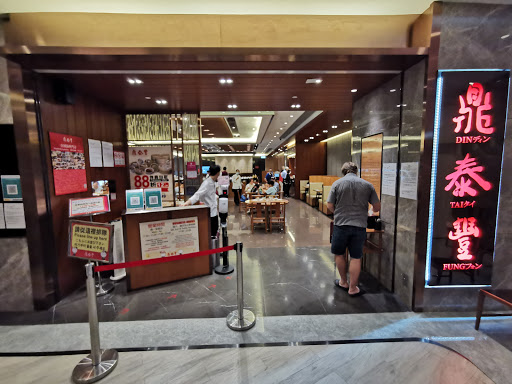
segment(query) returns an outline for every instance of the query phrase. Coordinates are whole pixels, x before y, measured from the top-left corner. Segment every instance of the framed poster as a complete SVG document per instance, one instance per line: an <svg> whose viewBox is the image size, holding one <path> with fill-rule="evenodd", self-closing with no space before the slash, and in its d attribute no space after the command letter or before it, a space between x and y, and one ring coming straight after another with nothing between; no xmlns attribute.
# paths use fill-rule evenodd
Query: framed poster
<svg viewBox="0 0 512 384"><path fill-rule="evenodd" d="M69 202L69 217L73 217L93 215L110 212L110 204L108 195L100 195L102 196L84 198L70 199Z"/></svg>
<svg viewBox="0 0 512 384"><path fill-rule="evenodd" d="M143 260L165 257L170 257L182 254L197 252L199 251L199 238L197 217L184 218L143 223L139 223L140 233L141 252Z"/></svg>
<svg viewBox="0 0 512 384"><path fill-rule="evenodd" d="M144 200L145 208L148 210L157 209L161 209L162 207L162 193L160 189L158 188L153 188L151 189L144 189Z"/></svg>
<svg viewBox="0 0 512 384"><path fill-rule="evenodd" d="M113 152L114 158L114 167L124 167L126 166L125 157L125 153L120 151L115 151Z"/></svg>
<svg viewBox="0 0 512 384"><path fill-rule="evenodd" d="M173 201L173 186L171 185L172 179L172 167L171 146L156 146L154 147L129 147L129 153L130 185L132 189L160 188L162 192L162 199L165 201Z"/></svg>
<svg viewBox="0 0 512 384"><path fill-rule="evenodd" d="M87 192L87 180L85 164L85 156L82 138L58 133L49 132L50 142L51 156L53 171L55 194L60 195L83 192Z"/></svg>
<svg viewBox="0 0 512 384"><path fill-rule="evenodd" d="M111 261L113 245L113 224L96 223L74 220L70 220L69 229L68 256L78 258L92 260L107 263Z"/></svg>
<svg viewBox="0 0 512 384"><path fill-rule="evenodd" d="M447 70L438 72L437 87L429 210L429 217L425 287L491 286L502 167L502 160L508 102L510 70Z"/></svg>
<svg viewBox="0 0 512 384"><path fill-rule="evenodd" d="M19 175L1 175L1 182L3 198L3 201L22 201L21 180Z"/></svg>
<svg viewBox="0 0 512 384"><path fill-rule="evenodd" d="M379 198L381 198L382 166L383 133L373 135L362 139L361 160L361 167L360 174L361 178L371 183L374 187Z"/></svg>
<svg viewBox="0 0 512 384"><path fill-rule="evenodd" d="M143 210L144 208L144 202L143 189L137 189L135 190L127 190L126 193L126 207L127 211Z"/></svg>

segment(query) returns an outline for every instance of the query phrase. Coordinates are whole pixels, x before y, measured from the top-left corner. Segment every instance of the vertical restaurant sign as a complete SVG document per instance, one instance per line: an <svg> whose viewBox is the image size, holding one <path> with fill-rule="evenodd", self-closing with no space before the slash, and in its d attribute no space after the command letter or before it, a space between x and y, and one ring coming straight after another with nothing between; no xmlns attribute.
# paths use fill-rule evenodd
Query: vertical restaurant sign
<svg viewBox="0 0 512 384"><path fill-rule="evenodd" d="M501 176L503 150L508 100L510 71L502 70L451 70L438 73L431 182L425 287L446 286L482 286L491 285Z"/></svg>
<svg viewBox="0 0 512 384"><path fill-rule="evenodd" d="M171 146L156 146L154 147L129 147L129 154L130 184L132 189L160 188L162 192L162 201L173 201L173 189L171 185L172 179L172 167Z"/></svg>
<svg viewBox="0 0 512 384"><path fill-rule="evenodd" d="M53 132L49 132L52 165L53 169L54 185L56 195L63 195L87 191L87 180L85 164L85 153L82 138Z"/></svg>

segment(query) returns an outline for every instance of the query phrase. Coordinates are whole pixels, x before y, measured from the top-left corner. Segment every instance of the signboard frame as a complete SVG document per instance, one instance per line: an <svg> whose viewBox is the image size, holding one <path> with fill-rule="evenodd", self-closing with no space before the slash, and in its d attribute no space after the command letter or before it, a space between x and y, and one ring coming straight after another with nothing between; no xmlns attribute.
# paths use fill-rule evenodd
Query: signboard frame
<svg viewBox="0 0 512 384"><path fill-rule="evenodd" d="M101 196L96 196L84 198L77 198L69 199L69 218L75 217L88 216L92 216L96 215L110 212L110 200L108 195L99 195ZM87 212L89 213L73 213L73 203L78 201L93 200L95 199L102 200L102 204L103 208L102 210Z"/></svg>
<svg viewBox="0 0 512 384"><path fill-rule="evenodd" d="M112 224L91 222L76 220L69 220L68 237L68 247L67 251L68 257L89 260L105 263L111 263L113 256L113 243L114 227ZM108 249L105 253L105 257L102 257L101 252L98 256L98 252L83 250L77 250L77 252L73 252L73 238L75 226L85 227L96 230L100 229L108 231ZM83 233L90 236L94 235L91 233ZM80 254L84 252L84 256Z"/></svg>

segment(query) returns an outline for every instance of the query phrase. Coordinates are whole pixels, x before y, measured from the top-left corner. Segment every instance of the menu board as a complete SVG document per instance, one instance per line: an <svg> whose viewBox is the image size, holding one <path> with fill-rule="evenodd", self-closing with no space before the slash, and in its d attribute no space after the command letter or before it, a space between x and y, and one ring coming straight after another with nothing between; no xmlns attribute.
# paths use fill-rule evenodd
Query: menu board
<svg viewBox="0 0 512 384"><path fill-rule="evenodd" d="M426 287L441 286L491 286L502 166L502 160L508 102L510 70L449 70L439 72L437 82L437 95L433 147L427 252L427 266L425 274Z"/></svg>
<svg viewBox="0 0 512 384"><path fill-rule="evenodd" d="M71 220L69 230L68 256L73 257L109 263L112 256L112 252L113 244L112 240L113 236L113 226L109 224L87 222L75 220Z"/></svg>
<svg viewBox="0 0 512 384"><path fill-rule="evenodd" d="M87 191L87 180L85 164L85 156L82 138L73 136L50 132L49 134L50 140L51 156L53 171L55 194L60 195L69 194Z"/></svg>
<svg viewBox="0 0 512 384"><path fill-rule="evenodd" d="M383 142L383 134L378 134L371 136L362 139L361 166L361 173L360 171L361 178L371 183L374 187L380 200L381 194L382 154Z"/></svg>
<svg viewBox="0 0 512 384"><path fill-rule="evenodd" d="M191 217L177 219L140 223L140 232L141 252L143 260L165 257L170 257L178 255L191 253L199 251L199 238L197 217Z"/></svg>
<svg viewBox="0 0 512 384"><path fill-rule="evenodd" d="M129 150L130 185L132 189L160 188L162 192L162 201L173 201L173 188L171 184L172 165L171 146L156 146L154 147L131 147Z"/></svg>

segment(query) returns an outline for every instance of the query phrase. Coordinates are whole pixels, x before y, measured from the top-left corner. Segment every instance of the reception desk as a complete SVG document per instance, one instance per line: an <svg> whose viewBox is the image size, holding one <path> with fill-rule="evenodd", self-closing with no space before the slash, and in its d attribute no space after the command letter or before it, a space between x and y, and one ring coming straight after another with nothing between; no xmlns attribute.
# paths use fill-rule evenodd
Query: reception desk
<svg viewBox="0 0 512 384"><path fill-rule="evenodd" d="M179 219L189 219L188 222L194 222L197 218L197 238L200 251L209 250L210 228L209 208L203 205L181 207L172 207L148 211L136 211L123 213L123 222L125 249L125 258L127 262L139 261L148 258L148 254L143 255L143 247L141 243L141 227L144 232L151 223L156 223L156 226L165 224L187 222ZM189 278L211 274L213 269L208 255L195 258L174 261L153 265L149 265L127 269L128 290L132 290ZM161 239L156 238L154 242L157 246L163 243ZM174 243L167 238L167 242ZM174 250L175 253L182 250Z"/></svg>

